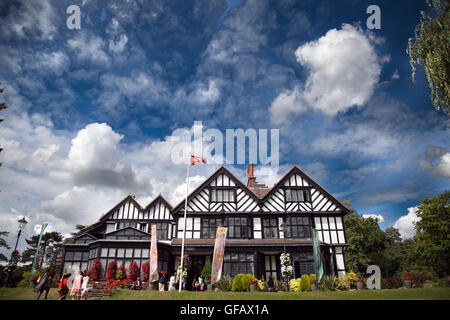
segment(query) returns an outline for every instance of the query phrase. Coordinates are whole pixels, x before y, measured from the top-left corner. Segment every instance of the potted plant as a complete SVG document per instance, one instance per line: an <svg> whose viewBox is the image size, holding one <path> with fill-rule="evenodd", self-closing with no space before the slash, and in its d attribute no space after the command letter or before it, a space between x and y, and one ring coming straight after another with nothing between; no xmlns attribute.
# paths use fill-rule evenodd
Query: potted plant
<svg viewBox="0 0 450 320"><path fill-rule="evenodd" d="M93 281L89 281L87 287L89 289L93 289L95 284L95 282Z"/></svg>
<svg viewBox="0 0 450 320"><path fill-rule="evenodd" d="M404 276L404 286L407 288L411 288L412 286L412 275L408 272L406 272Z"/></svg>
<svg viewBox="0 0 450 320"><path fill-rule="evenodd" d="M357 290L363 290L364 288L364 279L362 277L358 277L356 281L357 281Z"/></svg>
<svg viewBox="0 0 450 320"><path fill-rule="evenodd" d="M257 279L253 279L248 281L250 285L250 291L252 292L257 290L257 285L258 281Z"/></svg>
<svg viewBox="0 0 450 320"><path fill-rule="evenodd" d="M310 282L311 290L314 291L318 290L317 281L316 279L310 279Z"/></svg>

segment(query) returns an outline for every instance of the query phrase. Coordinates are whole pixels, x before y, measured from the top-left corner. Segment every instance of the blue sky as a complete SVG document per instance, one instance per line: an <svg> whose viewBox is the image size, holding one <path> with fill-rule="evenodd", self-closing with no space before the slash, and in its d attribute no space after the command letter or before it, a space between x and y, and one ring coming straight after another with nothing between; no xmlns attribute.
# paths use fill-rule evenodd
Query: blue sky
<svg viewBox="0 0 450 320"><path fill-rule="evenodd" d="M411 82L409 60L405 50L425 1L175 1L75 1L10 1L1 3L0 82L6 88L2 98L10 107L1 113L5 120L0 126L1 162L0 197L1 229L11 230L13 240L17 217L22 213L31 219L28 235L44 221L49 221L52 229L68 234L76 223L91 224L131 191L144 206L161 192L174 206L183 198L185 167L170 162L171 134L177 128L192 128L195 121L202 121L204 129L280 129L280 168L255 166L257 179L271 186L296 163L339 199L353 199L352 205L361 214L382 216L381 228L397 225L405 237L410 236L418 200L435 195L449 187L450 163L448 117L432 108L424 75L420 67L415 85ZM81 30L68 30L66 9L71 4L79 5L82 15ZM381 8L381 30L368 30L366 8L374 3ZM192 188L216 169L217 164L193 168ZM246 183L246 166L236 165L228 168Z"/></svg>

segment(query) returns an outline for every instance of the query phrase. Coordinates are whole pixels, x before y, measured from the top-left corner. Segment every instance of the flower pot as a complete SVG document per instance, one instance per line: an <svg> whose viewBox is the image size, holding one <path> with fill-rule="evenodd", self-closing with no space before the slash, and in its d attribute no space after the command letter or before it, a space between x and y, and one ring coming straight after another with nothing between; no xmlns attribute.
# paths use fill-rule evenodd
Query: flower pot
<svg viewBox="0 0 450 320"><path fill-rule="evenodd" d="M363 290L364 288L364 282L360 281L361 282L357 282L357 290Z"/></svg>
<svg viewBox="0 0 450 320"><path fill-rule="evenodd" d="M311 283L311 290L313 291L317 291L318 289L318 287L316 283Z"/></svg>
<svg viewBox="0 0 450 320"><path fill-rule="evenodd" d="M404 280L404 286L407 288L411 288L412 286L412 280Z"/></svg>
<svg viewBox="0 0 450 320"><path fill-rule="evenodd" d="M250 284L250 290L251 292L256 291L257 287L256 289L256 284Z"/></svg>
<svg viewBox="0 0 450 320"><path fill-rule="evenodd" d="M87 287L89 289L93 289L94 288L94 284L88 284Z"/></svg>

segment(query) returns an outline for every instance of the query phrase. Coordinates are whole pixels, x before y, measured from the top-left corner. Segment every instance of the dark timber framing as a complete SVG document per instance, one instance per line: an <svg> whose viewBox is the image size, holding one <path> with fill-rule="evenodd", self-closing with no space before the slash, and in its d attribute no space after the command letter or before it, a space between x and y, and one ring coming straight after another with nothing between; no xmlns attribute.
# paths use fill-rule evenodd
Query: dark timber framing
<svg viewBox="0 0 450 320"><path fill-rule="evenodd" d="M224 165L219 168L198 187L189 194L187 200L187 224L186 253L202 265L211 262L214 245L214 236L217 225L233 225L226 243L226 262L225 273L250 272L261 279L270 273L280 278L279 256L283 251L285 240L287 252L292 253L295 276L311 271L312 242L310 228L317 228L321 242L321 251L326 273L337 273L345 272L344 250L347 246L343 218L350 210L299 168L294 165L271 189L261 193L249 188L237 178ZM108 263L113 260L127 267L131 261L136 261L141 268L143 262L148 262L148 254L150 246L150 224L167 224L167 234L158 240L158 268L169 273L174 273L178 265L178 257L181 251L181 221L184 211L185 199L174 207L160 194L144 208L130 194L106 213L95 223L83 229L83 233L75 238L73 244L66 244L63 270L73 265L81 269L90 268L94 259L98 258L102 262L103 276ZM233 192L233 196L221 201L217 197L212 200L212 192L226 190ZM279 228L280 223L294 221L293 227L296 232L285 235ZM287 190L304 190L300 197L286 198ZM274 237L266 238L264 230L270 228ZM198 276L199 268L193 268L189 277ZM304 220L294 217L308 217L309 224ZM271 226L266 226L265 219L269 219ZM211 219L215 223L211 227ZM260 198L257 194L264 194Z"/></svg>

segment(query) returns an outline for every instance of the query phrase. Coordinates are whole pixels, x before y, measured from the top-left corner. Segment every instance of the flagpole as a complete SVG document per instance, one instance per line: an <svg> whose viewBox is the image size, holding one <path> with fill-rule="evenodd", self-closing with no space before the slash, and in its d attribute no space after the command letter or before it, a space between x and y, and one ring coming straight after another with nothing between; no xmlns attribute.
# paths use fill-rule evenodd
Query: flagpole
<svg viewBox="0 0 450 320"><path fill-rule="evenodd" d="M180 275L179 292L181 292L182 288L183 277L184 251L185 240L186 228L186 222L187 202L189 186L189 178L191 161L189 158L187 170L186 187L186 194L184 210L184 217L183 236L182 240L181 261L181 271Z"/></svg>

